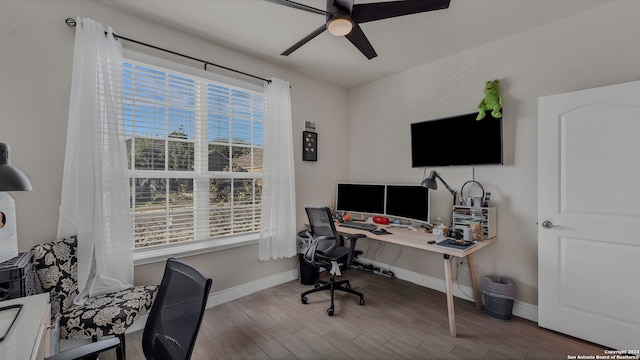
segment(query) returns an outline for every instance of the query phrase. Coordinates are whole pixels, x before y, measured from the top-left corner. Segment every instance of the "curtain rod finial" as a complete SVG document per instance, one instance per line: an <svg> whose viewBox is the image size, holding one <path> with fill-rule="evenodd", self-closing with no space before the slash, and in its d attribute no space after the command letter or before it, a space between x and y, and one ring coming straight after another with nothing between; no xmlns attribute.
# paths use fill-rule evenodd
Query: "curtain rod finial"
<svg viewBox="0 0 640 360"><path fill-rule="evenodd" d="M77 23L76 22L73 18L67 18L66 17L65 22L69 27L76 27Z"/></svg>

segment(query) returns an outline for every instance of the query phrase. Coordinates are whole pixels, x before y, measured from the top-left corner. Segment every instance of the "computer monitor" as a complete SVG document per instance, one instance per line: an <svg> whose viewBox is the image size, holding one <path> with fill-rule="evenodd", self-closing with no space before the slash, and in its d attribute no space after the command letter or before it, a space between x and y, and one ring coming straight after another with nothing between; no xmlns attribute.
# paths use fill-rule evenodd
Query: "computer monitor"
<svg viewBox="0 0 640 360"><path fill-rule="evenodd" d="M429 194L428 189L419 185L386 185L386 215L393 218L401 218L411 220L415 220L423 222L429 222Z"/></svg>
<svg viewBox="0 0 640 360"><path fill-rule="evenodd" d="M362 213L371 214L384 214L385 192L385 185L377 184L338 183L336 197L336 210L341 211Z"/></svg>

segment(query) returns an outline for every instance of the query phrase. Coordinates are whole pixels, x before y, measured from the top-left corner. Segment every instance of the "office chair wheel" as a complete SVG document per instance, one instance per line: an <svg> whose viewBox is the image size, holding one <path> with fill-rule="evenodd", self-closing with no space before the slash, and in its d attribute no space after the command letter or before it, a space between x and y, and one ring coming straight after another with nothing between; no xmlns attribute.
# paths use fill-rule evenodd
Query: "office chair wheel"
<svg viewBox="0 0 640 360"><path fill-rule="evenodd" d="M307 297L302 297L301 300L302 304L307 304L308 302L308 301Z"/></svg>
<svg viewBox="0 0 640 360"><path fill-rule="evenodd" d="M333 316L334 314L334 308L333 306L331 307L328 309L327 308L327 312L328 316Z"/></svg>
<svg viewBox="0 0 640 360"><path fill-rule="evenodd" d="M359 303L359 305L363 306L364 304L364 298L360 298Z"/></svg>

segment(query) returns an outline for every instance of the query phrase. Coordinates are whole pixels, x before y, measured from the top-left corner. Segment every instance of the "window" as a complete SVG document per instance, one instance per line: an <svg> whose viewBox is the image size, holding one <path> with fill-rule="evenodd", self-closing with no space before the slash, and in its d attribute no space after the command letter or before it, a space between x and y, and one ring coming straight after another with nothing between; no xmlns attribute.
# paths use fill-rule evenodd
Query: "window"
<svg viewBox="0 0 640 360"><path fill-rule="evenodd" d="M123 63L123 109L128 160L131 201L130 205L132 224L134 231L134 248L138 249L205 240L227 239L235 235L259 232L261 210L264 97L261 92L151 65L128 59Z"/></svg>

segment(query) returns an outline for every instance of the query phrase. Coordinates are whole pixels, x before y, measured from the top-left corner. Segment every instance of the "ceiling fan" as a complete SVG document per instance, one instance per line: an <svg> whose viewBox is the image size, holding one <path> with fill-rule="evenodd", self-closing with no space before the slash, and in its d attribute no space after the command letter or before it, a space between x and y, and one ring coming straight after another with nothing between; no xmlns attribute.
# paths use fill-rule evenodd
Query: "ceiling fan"
<svg viewBox="0 0 640 360"><path fill-rule="evenodd" d="M344 36L370 60L378 55L358 24L362 23L418 13L449 8L450 0L402 0L374 3L354 4L355 0L327 0L326 11L303 4L288 0L264 0L277 4L326 16L326 23L321 26L284 51L281 55L287 56L326 30L334 36Z"/></svg>

